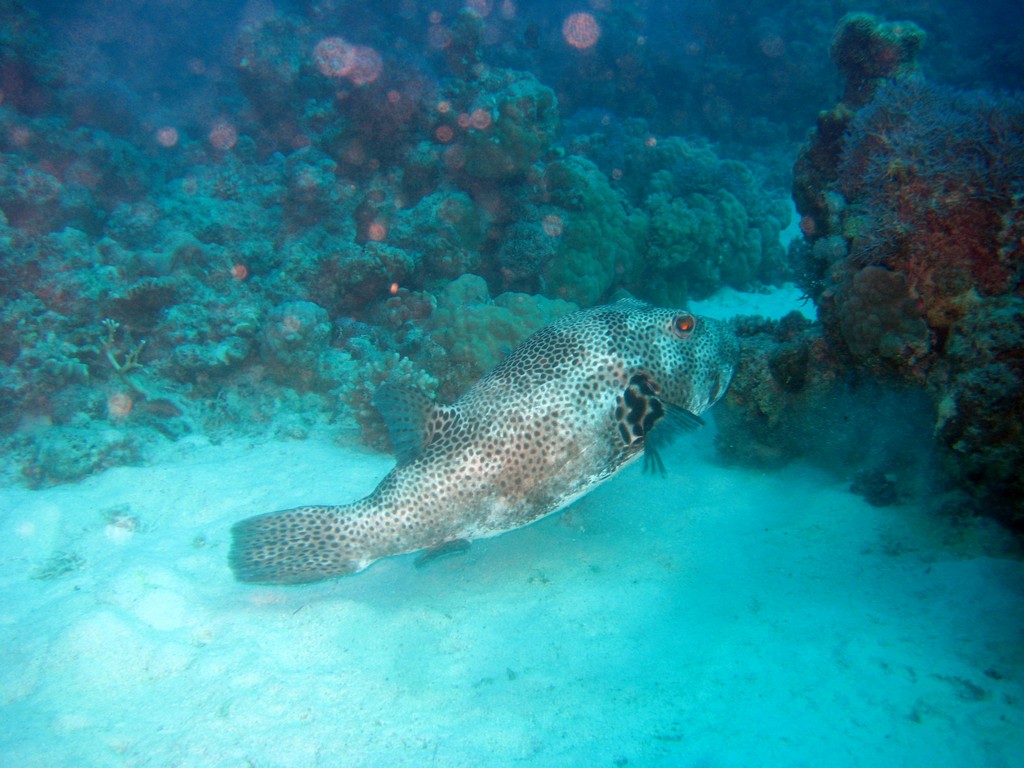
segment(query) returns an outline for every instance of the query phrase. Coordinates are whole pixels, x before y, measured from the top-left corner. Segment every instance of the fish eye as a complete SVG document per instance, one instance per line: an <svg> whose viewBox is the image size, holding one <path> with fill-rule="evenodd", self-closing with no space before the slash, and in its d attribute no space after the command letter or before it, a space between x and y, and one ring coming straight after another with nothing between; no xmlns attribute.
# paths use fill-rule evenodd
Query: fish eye
<svg viewBox="0 0 1024 768"><path fill-rule="evenodd" d="M673 319L672 326L672 330L677 336L684 337L688 336L696 328L696 318L692 315L688 313L680 313Z"/></svg>

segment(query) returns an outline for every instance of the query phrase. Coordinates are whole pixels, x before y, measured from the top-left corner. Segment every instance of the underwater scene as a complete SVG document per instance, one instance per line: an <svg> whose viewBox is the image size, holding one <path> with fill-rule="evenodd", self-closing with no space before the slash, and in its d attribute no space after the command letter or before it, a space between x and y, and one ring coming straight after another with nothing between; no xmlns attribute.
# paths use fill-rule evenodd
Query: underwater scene
<svg viewBox="0 0 1024 768"><path fill-rule="evenodd" d="M2 767L474 768L781 767L1018 768L1024 764L1024 33L1019 0L779 0L0 0L0 753Z"/></svg>

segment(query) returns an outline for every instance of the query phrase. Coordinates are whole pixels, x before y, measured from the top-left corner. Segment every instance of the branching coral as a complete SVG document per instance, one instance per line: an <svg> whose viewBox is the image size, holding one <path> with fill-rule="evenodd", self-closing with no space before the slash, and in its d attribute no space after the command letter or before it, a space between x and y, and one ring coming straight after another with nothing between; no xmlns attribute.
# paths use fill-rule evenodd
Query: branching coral
<svg viewBox="0 0 1024 768"><path fill-rule="evenodd" d="M850 124L838 170L838 188L850 203L846 228L852 240L853 257L862 262L891 264L912 273L927 298L938 300L961 293L973 286L985 294L1004 293L1019 280L1021 265L997 250L1003 218L1014 207L1024 174L1024 99L1001 96L981 91L964 92L914 79L903 79L879 88L870 104L860 110Z"/></svg>
<svg viewBox="0 0 1024 768"><path fill-rule="evenodd" d="M117 340L120 324L110 318L103 320L102 324L106 332L102 338L101 344L104 355L118 376L125 378L132 370L141 369L142 364L137 361L147 341L142 340L132 345L126 350L122 350Z"/></svg>

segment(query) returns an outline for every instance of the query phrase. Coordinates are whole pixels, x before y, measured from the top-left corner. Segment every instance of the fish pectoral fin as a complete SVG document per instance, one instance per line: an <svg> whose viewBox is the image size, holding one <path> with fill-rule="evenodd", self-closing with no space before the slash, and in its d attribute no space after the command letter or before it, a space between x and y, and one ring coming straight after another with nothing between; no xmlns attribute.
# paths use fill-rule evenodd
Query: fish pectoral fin
<svg viewBox="0 0 1024 768"><path fill-rule="evenodd" d="M665 401L657 395L656 389L645 375L638 374L633 376L622 394L618 397L614 414L620 436L625 446L629 446L647 438L655 427L664 424L668 426L659 428L659 432L689 431L704 425L703 419L688 410Z"/></svg>
<svg viewBox="0 0 1024 768"><path fill-rule="evenodd" d="M421 568L433 561L439 559L453 555L466 553L470 548L471 542L467 539L459 538L446 541L426 549L419 554L413 563L416 568Z"/></svg>
<svg viewBox="0 0 1024 768"><path fill-rule="evenodd" d="M659 451L681 432L694 430L704 425L704 421L691 411L664 401L657 394L656 388L643 373L632 376L627 387L618 398L614 415L624 450L633 456L642 446L644 453L644 471L666 475L665 466Z"/></svg>
<svg viewBox="0 0 1024 768"><path fill-rule="evenodd" d="M705 421L689 410L665 403L665 417L657 423L657 429L653 429L644 435L644 449L643 472L657 473L663 477L667 476L666 467L659 451L671 443L679 434L696 430L705 425Z"/></svg>
<svg viewBox="0 0 1024 768"><path fill-rule="evenodd" d="M693 431L705 426L705 421L699 416L684 408L666 403L666 413L667 417L664 422L664 427L659 432L675 433Z"/></svg>
<svg viewBox="0 0 1024 768"><path fill-rule="evenodd" d="M454 408L438 405L425 393L409 385L386 382L376 392L372 401L385 422L393 449L399 464L415 459L434 438L437 431L454 420Z"/></svg>
<svg viewBox="0 0 1024 768"><path fill-rule="evenodd" d="M643 474L652 473L656 473L662 477L666 477L667 473L664 462L658 450L652 443L649 435L644 444L643 464L642 468Z"/></svg>

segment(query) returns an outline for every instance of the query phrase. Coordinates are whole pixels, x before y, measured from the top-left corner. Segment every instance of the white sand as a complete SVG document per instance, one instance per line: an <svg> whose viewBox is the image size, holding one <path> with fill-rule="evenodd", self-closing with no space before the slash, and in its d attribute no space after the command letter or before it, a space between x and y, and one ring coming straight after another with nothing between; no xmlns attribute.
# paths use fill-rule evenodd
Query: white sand
<svg viewBox="0 0 1024 768"><path fill-rule="evenodd" d="M791 283L768 292L764 293L751 293L738 291L727 287L721 289L708 299L689 302L688 308L696 314L725 319L738 315L759 315L773 319L779 319L790 312L795 311L812 320L818 319L815 305L808 299L803 298L803 291Z"/></svg>
<svg viewBox="0 0 1024 768"><path fill-rule="evenodd" d="M42 491L0 489L0 648L0 765L7 766L693 766L928 766L1012 768L1024 754L1024 563L1012 556L1009 538L985 524L956 527L909 506L875 509L847 491L848 483L799 464L772 475L714 465L711 427L672 445L668 479L646 477L634 466L566 512L525 529L475 544L469 553L414 569L411 556L386 560L356 576L303 588L252 587L234 582L225 562L230 524L250 514L312 502L342 503L369 491L390 467L390 459L315 441L212 445L196 439L178 442L152 467L114 469L81 483ZM48 580L31 578L59 551L82 559L76 570Z"/></svg>

